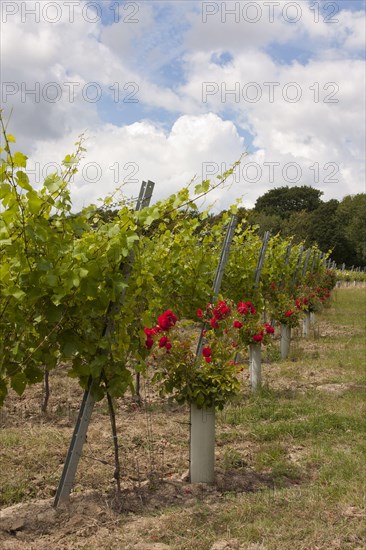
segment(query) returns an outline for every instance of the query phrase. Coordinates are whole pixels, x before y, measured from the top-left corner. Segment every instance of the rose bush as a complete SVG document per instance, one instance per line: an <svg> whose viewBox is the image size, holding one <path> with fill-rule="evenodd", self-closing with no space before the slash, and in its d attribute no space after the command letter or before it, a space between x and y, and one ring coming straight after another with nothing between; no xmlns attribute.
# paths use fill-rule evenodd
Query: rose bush
<svg viewBox="0 0 366 550"><path fill-rule="evenodd" d="M304 283L298 293L298 300L301 304L302 309L307 312L318 312L328 305L329 299L331 296L331 291L328 287L324 285L324 281L322 277L315 277L311 274L307 279L306 283ZM327 277L325 277L326 281Z"/></svg>
<svg viewBox="0 0 366 550"><path fill-rule="evenodd" d="M293 293L286 289L279 289L272 284L272 290L273 290L270 304L269 305L270 312L273 318L278 322L286 325L291 328L298 326L301 316L306 307L302 297L299 296L295 298L293 297Z"/></svg>
<svg viewBox="0 0 366 550"><path fill-rule="evenodd" d="M160 395L170 395L179 403L194 403L200 408L216 407L222 409L228 400L238 394L240 387L238 374L243 368L236 360L237 354L250 344L268 343L274 330L271 325L260 322L258 313L251 302L241 302L237 305L220 299L217 304L210 304L204 309L199 309L197 313L199 319L204 323L203 332L203 345L198 357L196 353L197 343L197 336L193 334L191 322L177 320L176 316L169 310L159 316L155 327L143 329L146 335L145 347L150 351L146 363L154 368L153 382L158 384Z"/></svg>
<svg viewBox="0 0 366 550"><path fill-rule="evenodd" d="M257 343L268 344L270 341L270 337L274 332L274 328L268 323L261 322L259 313L250 301L241 301L236 305L231 302L226 302L222 300L216 306L208 305L205 311L199 310L198 315L201 319L215 331L218 336L224 332L231 336L234 346L243 348L251 344Z"/></svg>

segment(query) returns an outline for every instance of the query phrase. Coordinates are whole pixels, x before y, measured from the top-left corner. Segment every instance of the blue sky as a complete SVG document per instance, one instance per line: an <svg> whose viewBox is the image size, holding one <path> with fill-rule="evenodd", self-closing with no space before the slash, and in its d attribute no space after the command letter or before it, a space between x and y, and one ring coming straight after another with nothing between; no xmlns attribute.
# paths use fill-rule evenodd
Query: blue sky
<svg viewBox="0 0 366 550"><path fill-rule="evenodd" d="M74 182L73 193L77 205L94 201L126 177L126 193L133 192L125 165L136 162L138 179L156 179L158 198L176 190L196 174L198 179L214 166L227 168L246 150L249 154L244 162L253 166L242 168L230 191L217 191L215 209L226 207L239 196L247 206L253 205L257 197L273 186L306 184L322 189L326 199L365 191L364 148L365 0L274 2L245 1L211 2L166 0L77 2L71 18L64 2L58 1L59 13L53 8L36 16L30 14L34 1L2 2L2 97L6 115L13 109L11 126L21 148L39 172L51 160L57 162L69 151L79 133L85 131L88 138L87 162L99 162L101 175L96 182L82 176ZM21 93L38 87L38 97ZM76 88L71 101L69 93L70 82ZM51 100L56 89L61 92L58 101ZM118 162L118 174L109 168ZM101 96L93 100L96 90Z"/></svg>

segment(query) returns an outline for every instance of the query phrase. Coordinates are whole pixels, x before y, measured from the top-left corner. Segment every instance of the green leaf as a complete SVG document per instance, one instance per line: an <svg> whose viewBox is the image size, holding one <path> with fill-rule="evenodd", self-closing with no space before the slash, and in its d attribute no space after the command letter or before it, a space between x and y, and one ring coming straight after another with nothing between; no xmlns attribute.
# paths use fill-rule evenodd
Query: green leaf
<svg viewBox="0 0 366 550"><path fill-rule="evenodd" d="M33 384L34 383L38 383L42 381L44 375L42 369L34 365L28 365L25 370L26 377L29 382ZM51 361L48 363L48 367L50 367L51 362L54 362L51 357Z"/></svg>
<svg viewBox="0 0 366 550"><path fill-rule="evenodd" d="M110 379L108 383L108 388L109 394L113 397L122 397L129 386L131 382L131 375L129 371L123 366L121 366L121 371Z"/></svg>
<svg viewBox="0 0 366 550"><path fill-rule="evenodd" d="M74 331L68 330L64 330L60 335L61 350L65 357L69 358L78 351L81 343L77 335Z"/></svg>
<svg viewBox="0 0 366 550"><path fill-rule="evenodd" d="M0 246L10 246L12 244L12 240L10 239L1 239L0 242Z"/></svg>
<svg viewBox="0 0 366 550"><path fill-rule="evenodd" d="M27 380L25 374L21 372L16 374L11 378L11 386L14 391L20 396L22 395L24 391L27 384Z"/></svg>
<svg viewBox="0 0 366 550"><path fill-rule="evenodd" d="M59 322L62 316L62 308L56 306L52 304L50 304L47 308L46 312L45 313L46 319L51 323L55 323Z"/></svg>
<svg viewBox="0 0 366 550"><path fill-rule="evenodd" d="M127 244L130 249L134 243L135 242L139 240L139 238L137 234L134 234L127 236Z"/></svg>
<svg viewBox="0 0 366 550"><path fill-rule="evenodd" d="M84 286L84 290L86 298L89 300L96 298L97 298L99 293L98 282L94 280L89 280L88 278L86 286Z"/></svg>
<svg viewBox="0 0 366 550"><path fill-rule="evenodd" d="M15 137L13 137L15 136L11 134L7 134L6 137L9 143L15 143L16 141Z"/></svg>
<svg viewBox="0 0 366 550"><path fill-rule="evenodd" d="M39 270L47 272L48 271L52 269L52 263L48 261L43 258L40 258L37 262L37 267Z"/></svg>
<svg viewBox="0 0 366 550"><path fill-rule="evenodd" d="M40 198L36 192L32 190L28 193L27 194L28 204L30 212L35 215L38 215L44 204L44 201Z"/></svg>
<svg viewBox="0 0 366 550"><path fill-rule="evenodd" d="M58 282L58 278L54 273L50 272L49 271L46 275L45 279L48 284L50 287L54 287L56 286Z"/></svg>
<svg viewBox="0 0 366 550"><path fill-rule="evenodd" d="M65 357L68 358L72 357L73 354L78 351L78 348L74 341L67 341L62 348L62 352Z"/></svg>
<svg viewBox="0 0 366 550"><path fill-rule="evenodd" d="M20 289L18 288L14 288L8 293L12 296L18 300L20 300L26 296L26 293Z"/></svg>
<svg viewBox="0 0 366 550"><path fill-rule="evenodd" d="M56 174L50 174L44 181L44 185L48 190L51 194L57 192L60 188L63 182L63 180Z"/></svg>
<svg viewBox="0 0 366 550"><path fill-rule="evenodd" d="M26 168L27 161L28 157L25 155L19 152L15 152L12 159L13 160L13 164L14 166Z"/></svg>
<svg viewBox="0 0 366 550"><path fill-rule="evenodd" d="M10 184L6 183L1 183L0 186L0 199L2 199L8 195L8 194L12 194L12 192Z"/></svg>
<svg viewBox="0 0 366 550"><path fill-rule="evenodd" d="M26 173L22 171L17 171L16 174L16 180L19 187L28 191L32 191L33 189L31 185L29 183L29 179Z"/></svg>
<svg viewBox="0 0 366 550"><path fill-rule="evenodd" d="M195 194L199 195L197 194L207 193L210 187L210 181L208 180L203 180L202 183L195 186Z"/></svg>
<svg viewBox="0 0 366 550"><path fill-rule="evenodd" d="M77 164L77 158L74 156L76 155L66 155L66 156L62 162L63 165L67 167L69 167L75 164Z"/></svg>
<svg viewBox="0 0 366 550"><path fill-rule="evenodd" d="M100 376L102 369L105 364L107 360L106 356L99 355L94 358L90 363L90 371L91 375L93 378L97 378Z"/></svg>

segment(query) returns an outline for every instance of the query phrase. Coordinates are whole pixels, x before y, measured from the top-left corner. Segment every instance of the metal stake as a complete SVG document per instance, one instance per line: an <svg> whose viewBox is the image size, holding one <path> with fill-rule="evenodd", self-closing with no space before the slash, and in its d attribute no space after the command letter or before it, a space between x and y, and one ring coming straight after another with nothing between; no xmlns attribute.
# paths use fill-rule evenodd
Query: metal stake
<svg viewBox="0 0 366 550"><path fill-rule="evenodd" d="M192 403L190 409L190 459L189 478L191 483L212 483L214 480L215 438L215 407L199 409L196 405ZM237 222L237 217L233 216L228 227L224 241L220 258L213 285L213 293L212 302L217 296L220 289L222 280ZM203 342L203 334L207 324L204 324L201 330L196 352L197 359L201 354Z"/></svg>
<svg viewBox="0 0 366 550"><path fill-rule="evenodd" d="M69 500L71 490L73 486L78 465L81 455L91 417L95 403L95 399L93 396L93 389L95 381L90 380L88 389L85 390L67 455L65 461L62 473L56 493L54 503L54 507ZM155 184L151 181L142 183L135 210L140 210L149 205ZM119 299L117 303L109 302L108 314L118 311L126 290L122 290ZM107 316L107 319L102 336L106 336L110 334L112 330L112 325L111 318ZM120 266L120 270L124 271L127 280L130 274L126 268L126 263L122 262ZM128 265L130 264L134 254L130 254Z"/></svg>

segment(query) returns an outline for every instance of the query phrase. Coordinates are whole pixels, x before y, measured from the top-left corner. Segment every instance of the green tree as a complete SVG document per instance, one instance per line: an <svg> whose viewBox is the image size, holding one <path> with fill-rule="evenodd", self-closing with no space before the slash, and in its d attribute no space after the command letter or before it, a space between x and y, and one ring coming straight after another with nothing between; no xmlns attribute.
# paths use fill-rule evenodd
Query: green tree
<svg viewBox="0 0 366 550"><path fill-rule="evenodd" d="M256 233L262 237L265 231L270 231L272 235L279 233L282 229L282 220L280 216L276 215L272 215L261 212L256 212L253 208L253 210L248 211L246 219L247 223L251 226L259 226Z"/></svg>
<svg viewBox="0 0 366 550"><path fill-rule="evenodd" d="M276 215L288 219L291 213L305 211L310 212L315 210L320 206L322 191L313 188L308 186L300 186L290 187L286 186L272 189L257 199L255 206L255 211L270 215Z"/></svg>
<svg viewBox="0 0 366 550"><path fill-rule="evenodd" d="M349 260L349 252L347 245L347 241L344 234L344 230L337 217L337 210L340 203L335 198L323 203L313 212L309 214L308 232L307 239L307 244L317 243L321 250L326 251L332 249L332 258L338 263Z"/></svg>
<svg viewBox="0 0 366 550"><path fill-rule="evenodd" d="M343 229L344 236L346 240L348 248L350 252L349 258L342 260L350 265L362 266L366 265L366 194L349 195L343 198L338 207L336 215L338 223Z"/></svg>
<svg viewBox="0 0 366 550"><path fill-rule="evenodd" d="M312 214L304 210L299 212L294 212L290 215L288 219L282 220L282 226L281 235L289 237L293 237L294 241L298 243L303 242L306 244L312 244L312 240L309 236L312 220Z"/></svg>

